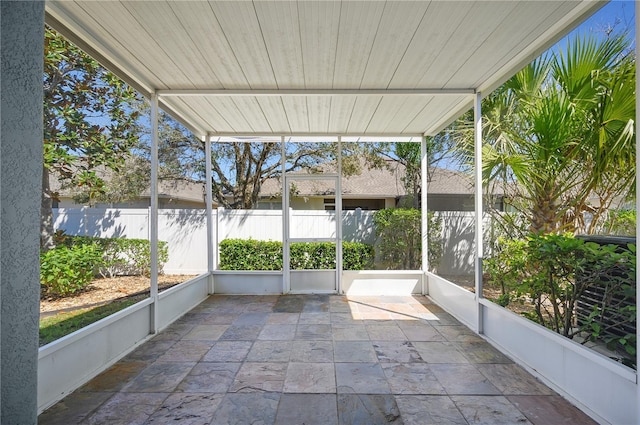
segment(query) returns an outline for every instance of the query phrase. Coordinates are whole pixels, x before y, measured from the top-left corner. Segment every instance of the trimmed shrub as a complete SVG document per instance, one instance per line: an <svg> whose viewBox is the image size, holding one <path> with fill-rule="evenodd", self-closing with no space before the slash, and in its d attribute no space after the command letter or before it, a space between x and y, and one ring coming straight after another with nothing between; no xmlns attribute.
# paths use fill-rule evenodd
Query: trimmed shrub
<svg viewBox="0 0 640 425"><path fill-rule="evenodd" d="M246 240L240 239L225 239L219 243L219 270L282 270L282 243L271 241L261 241L250 239Z"/></svg>
<svg viewBox="0 0 640 425"><path fill-rule="evenodd" d="M74 293L86 287L94 279L94 269L102 263L100 247L94 243L88 243L69 247L63 245L48 251L41 254L40 275L40 281L50 295L66 296Z"/></svg>
<svg viewBox="0 0 640 425"><path fill-rule="evenodd" d="M150 266L151 262L150 245L150 241L144 239L102 238L84 236L73 236L65 239L65 244L72 246L92 244L96 244L102 253L102 260L95 270L103 277L112 277L118 275L141 275L150 276ZM163 266L168 260L168 244L164 241L159 241L158 250L158 261L159 271L162 272Z"/></svg>
<svg viewBox="0 0 640 425"><path fill-rule="evenodd" d="M226 239L219 243L220 255L219 270L283 270L282 243L275 241L265 241L237 239ZM311 242L307 243L299 242L291 244L291 269L302 270L335 269L335 244L330 242ZM373 258L373 247L362 243L352 242L343 242L343 270L361 270L371 266Z"/></svg>
<svg viewBox="0 0 640 425"><path fill-rule="evenodd" d="M421 227L422 223L421 210L410 208L392 208L376 211L373 218L378 238L375 245L378 268L396 270L419 270L422 266L421 252L422 248L422 238ZM442 232L442 223L440 218L435 216L433 212L428 212L428 221L429 266L432 271L436 270L443 253Z"/></svg>

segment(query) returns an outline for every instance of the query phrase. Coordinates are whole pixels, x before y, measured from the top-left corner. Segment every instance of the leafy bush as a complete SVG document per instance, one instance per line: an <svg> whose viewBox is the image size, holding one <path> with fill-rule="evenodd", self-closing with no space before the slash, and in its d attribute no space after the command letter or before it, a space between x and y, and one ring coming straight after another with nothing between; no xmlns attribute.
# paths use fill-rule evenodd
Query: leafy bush
<svg viewBox="0 0 640 425"><path fill-rule="evenodd" d="M72 294L88 285L93 280L95 267L101 264L102 261L100 247L94 243L85 244L68 247L63 245L48 251L41 254L40 279L41 283L49 294L64 296Z"/></svg>
<svg viewBox="0 0 640 425"><path fill-rule="evenodd" d="M413 208L380 209L374 213L374 222L378 239L375 246L376 252L376 261L380 262L381 268L387 269L410 270L418 270L422 268L421 249L422 242L421 219L421 211ZM428 218L429 264L432 271L436 269L443 252L442 239L442 221L430 211Z"/></svg>
<svg viewBox="0 0 640 425"><path fill-rule="evenodd" d="M495 246L492 257L486 259L483 264L484 271L489 275L491 283L501 287L501 301L498 303L503 306L508 305L510 298L510 292L516 289L519 283L524 279L526 266L528 260L526 248L528 243L524 240L514 239L507 239L499 237Z"/></svg>
<svg viewBox="0 0 640 425"><path fill-rule="evenodd" d="M143 239L105 238L100 238L84 236L72 236L64 241L69 246L73 246L91 244L96 244L102 253L102 260L96 269L98 273L104 277L112 277L118 275L142 275L149 276L151 262L150 241ZM158 250L158 265L160 273L164 265L168 260L168 247L167 243L163 241L159 241Z"/></svg>
<svg viewBox="0 0 640 425"><path fill-rule="evenodd" d="M220 255L219 270L283 270L282 243L275 241L266 241L234 239L226 239L219 243ZM290 257L291 269L300 270L335 269L335 244L330 242L313 242L307 243L297 242L291 244ZM373 248L366 244L354 242L343 242L343 270L361 270L367 268L372 263L373 253Z"/></svg>
<svg viewBox="0 0 640 425"><path fill-rule="evenodd" d="M283 259L282 258L282 243L273 241L262 241L250 239L246 240L240 239L225 239L219 243L219 270L282 270Z"/></svg>
<svg viewBox="0 0 640 425"><path fill-rule="evenodd" d="M629 245L627 249L621 249L616 245L602 245L576 238L572 235L547 234L543 235L531 235L525 240L501 240L493 256L485 261L486 268L490 281L502 286L502 295L498 301L502 305L508 304L511 296L525 295L534 309L525 316L569 338L579 335L586 336L586 340L602 340L611 348L622 347L626 353L627 359L622 362L635 365L635 311L635 263L636 259L635 245ZM577 317L575 309L587 298L592 298L595 291L604 294L601 302L596 303L587 318ZM613 328L634 329L626 334L612 333Z"/></svg>
<svg viewBox="0 0 640 425"><path fill-rule="evenodd" d="M342 242L343 251L342 255L343 261L343 270L364 270L372 268L373 264L374 252L373 246L367 244L355 242Z"/></svg>
<svg viewBox="0 0 640 425"><path fill-rule="evenodd" d="M603 234L611 235L630 236L635 236L636 232L636 211L634 210L618 209L620 210L609 210L607 219L603 225Z"/></svg>

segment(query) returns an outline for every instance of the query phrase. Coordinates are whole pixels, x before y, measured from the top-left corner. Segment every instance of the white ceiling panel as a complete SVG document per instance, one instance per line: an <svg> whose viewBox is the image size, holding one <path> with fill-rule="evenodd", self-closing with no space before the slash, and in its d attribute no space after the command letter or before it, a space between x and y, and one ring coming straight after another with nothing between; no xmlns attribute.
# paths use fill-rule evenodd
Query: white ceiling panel
<svg viewBox="0 0 640 425"><path fill-rule="evenodd" d="M243 88L247 86L247 80L240 65L237 60L222 28L209 3L202 1L190 2L189 7L182 7L174 2L168 2L173 12L183 28L188 29L192 38L192 42L198 50L202 62L208 66L211 73L215 75L220 83L219 87L213 86L208 88L224 88L228 89Z"/></svg>
<svg viewBox="0 0 640 425"><path fill-rule="evenodd" d="M270 96L272 97L258 97L257 100L265 116L269 122L273 133L278 134L288 134L292 132L282 100L282 98Z"/></svg>
<svg viewBox="0 0 640 425"><path fill-rule="evenodd" d="M303 62L305 82L305 88L333 88L333 79L336 60L336 48L338 38L341 6L341 2L331 2L325 4L315 1L297 3L300 21L301 40L303 52Z"/></svg>
<svg viewBox="0 0 640 425"><path fill-rule="evenodd" d="M300 96L295 96L293 97L284 97L282 100L287 117L287 119L293 133L310 133L309 124L308 111L306 97Z"/></svg>
<svg viewBox="0 0 640 425"><path fill-rule="evenodd" d="M47 22L147 96L158 92L161 105L197 134L279 134L417 135L437 132L472 105L473 93L480 91L485 95L504 81L606 3L592 0L347 1L48 1L46 5ZM435 93L444 89L455 93Z"/></svg>
<svg viewBox="0 0 640 425"><path fill-rule="evenodd" d="M382 96L357 96L348 124L347 132L353 134L365 134L373 116L382 100Z"/></svg>
<svg viewBox="0 0 640 425"><path fill-rule="evenodd" d="M329 124L331 105L331 99L327 96L317 96L315 97L307 97L307 105L309 124L310 133L329 133Z"/></svg>
<svg viewBox="0 0 640 425"><path fill-rule="evenodd" d="M346 97L332 97L331 99L329 115L329 133L338 134L345 134L347 131L352 112L356 101L356 97Z"/></svg>

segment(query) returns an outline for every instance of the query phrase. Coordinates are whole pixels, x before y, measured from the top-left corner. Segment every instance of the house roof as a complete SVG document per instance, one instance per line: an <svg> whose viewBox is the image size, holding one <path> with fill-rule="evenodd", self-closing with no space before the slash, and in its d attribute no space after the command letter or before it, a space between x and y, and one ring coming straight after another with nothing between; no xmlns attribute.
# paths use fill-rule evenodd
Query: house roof
<svg viewBox="0 0 640 425"><path fill-rule="evenodd" d="M46 1L46 22L144 94L158 94L161 106L200 136L302 135L415 136L434 134L471 107L476 92L488 94L607 2L589 0L449 1L130 1Z"/></svg>
<svg viewBox="0 0 640 425"><path fill-rule="evenodd" d="M343 198L397 198L407 194L402 180L405 173L404 165L389 160L386 167L378 168L369 168L363 163L360 174L342 177L342 186ZM428 184L428 195L474 195L473 177L463 172L436 167L431 167L430 172L430 180ZM309 175L308 169L290 173L293 177L297 196L335 196L334 185L330 181L316 180L295 180L295 175ZM281 193L281 180L277 178L272 178L265 181L260 192L260 197L264 198L273 197L279 197ZM493 194L501 195L503 190L497 185Z"/></svg>
<svg viewBox="0 0 640 425"><path fill-rule="evenodd" d="M204 184L205 183L187 180L158 180L158 197L162 199L169 199L177 201L199 202L204 204L204 195L205 191ZM59 197L73 198L78 188L65 185L62 181L53 175L50 175L50 187L53 192L57 192ZM101 168L95 171L101 178L109 180L111 173ZM140 192L139 198L150 198L150 188L148 187Z"/></svg>

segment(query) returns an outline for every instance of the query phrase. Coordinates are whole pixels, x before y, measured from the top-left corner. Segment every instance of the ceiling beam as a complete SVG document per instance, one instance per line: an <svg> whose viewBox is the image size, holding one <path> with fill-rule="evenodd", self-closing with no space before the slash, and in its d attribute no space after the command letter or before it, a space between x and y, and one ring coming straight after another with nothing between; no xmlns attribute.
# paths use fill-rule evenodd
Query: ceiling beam
<svg viewBox="0 0 640 425"><path fill-rule="evenodd" d="M195 96L228 97L248 96L251 97L265 97L269 96L274 97L299 96L359 96L438 96L442 95L457 96L471 96L475 94L475 89L252 89L248 90L242 89L235 90L235 89L168 89L155 91L160 97Z"/></svg>
<svg viewBox="0 0 640 425"><path fill-rule="evenodd" d="M264 138L284 137L287 138L291 137L298 138L318 138L337 139L337 137L359 139L388 139L403 139L416 138L419 142L423 133L361 133L311 133L268 133L270 134L243 132L236 133L230 132L208 132L209 136L213 138L257 138L255 139ZM349 143L352 140L342 140ZM273 141L279 141L279 139Z"/></svg>

